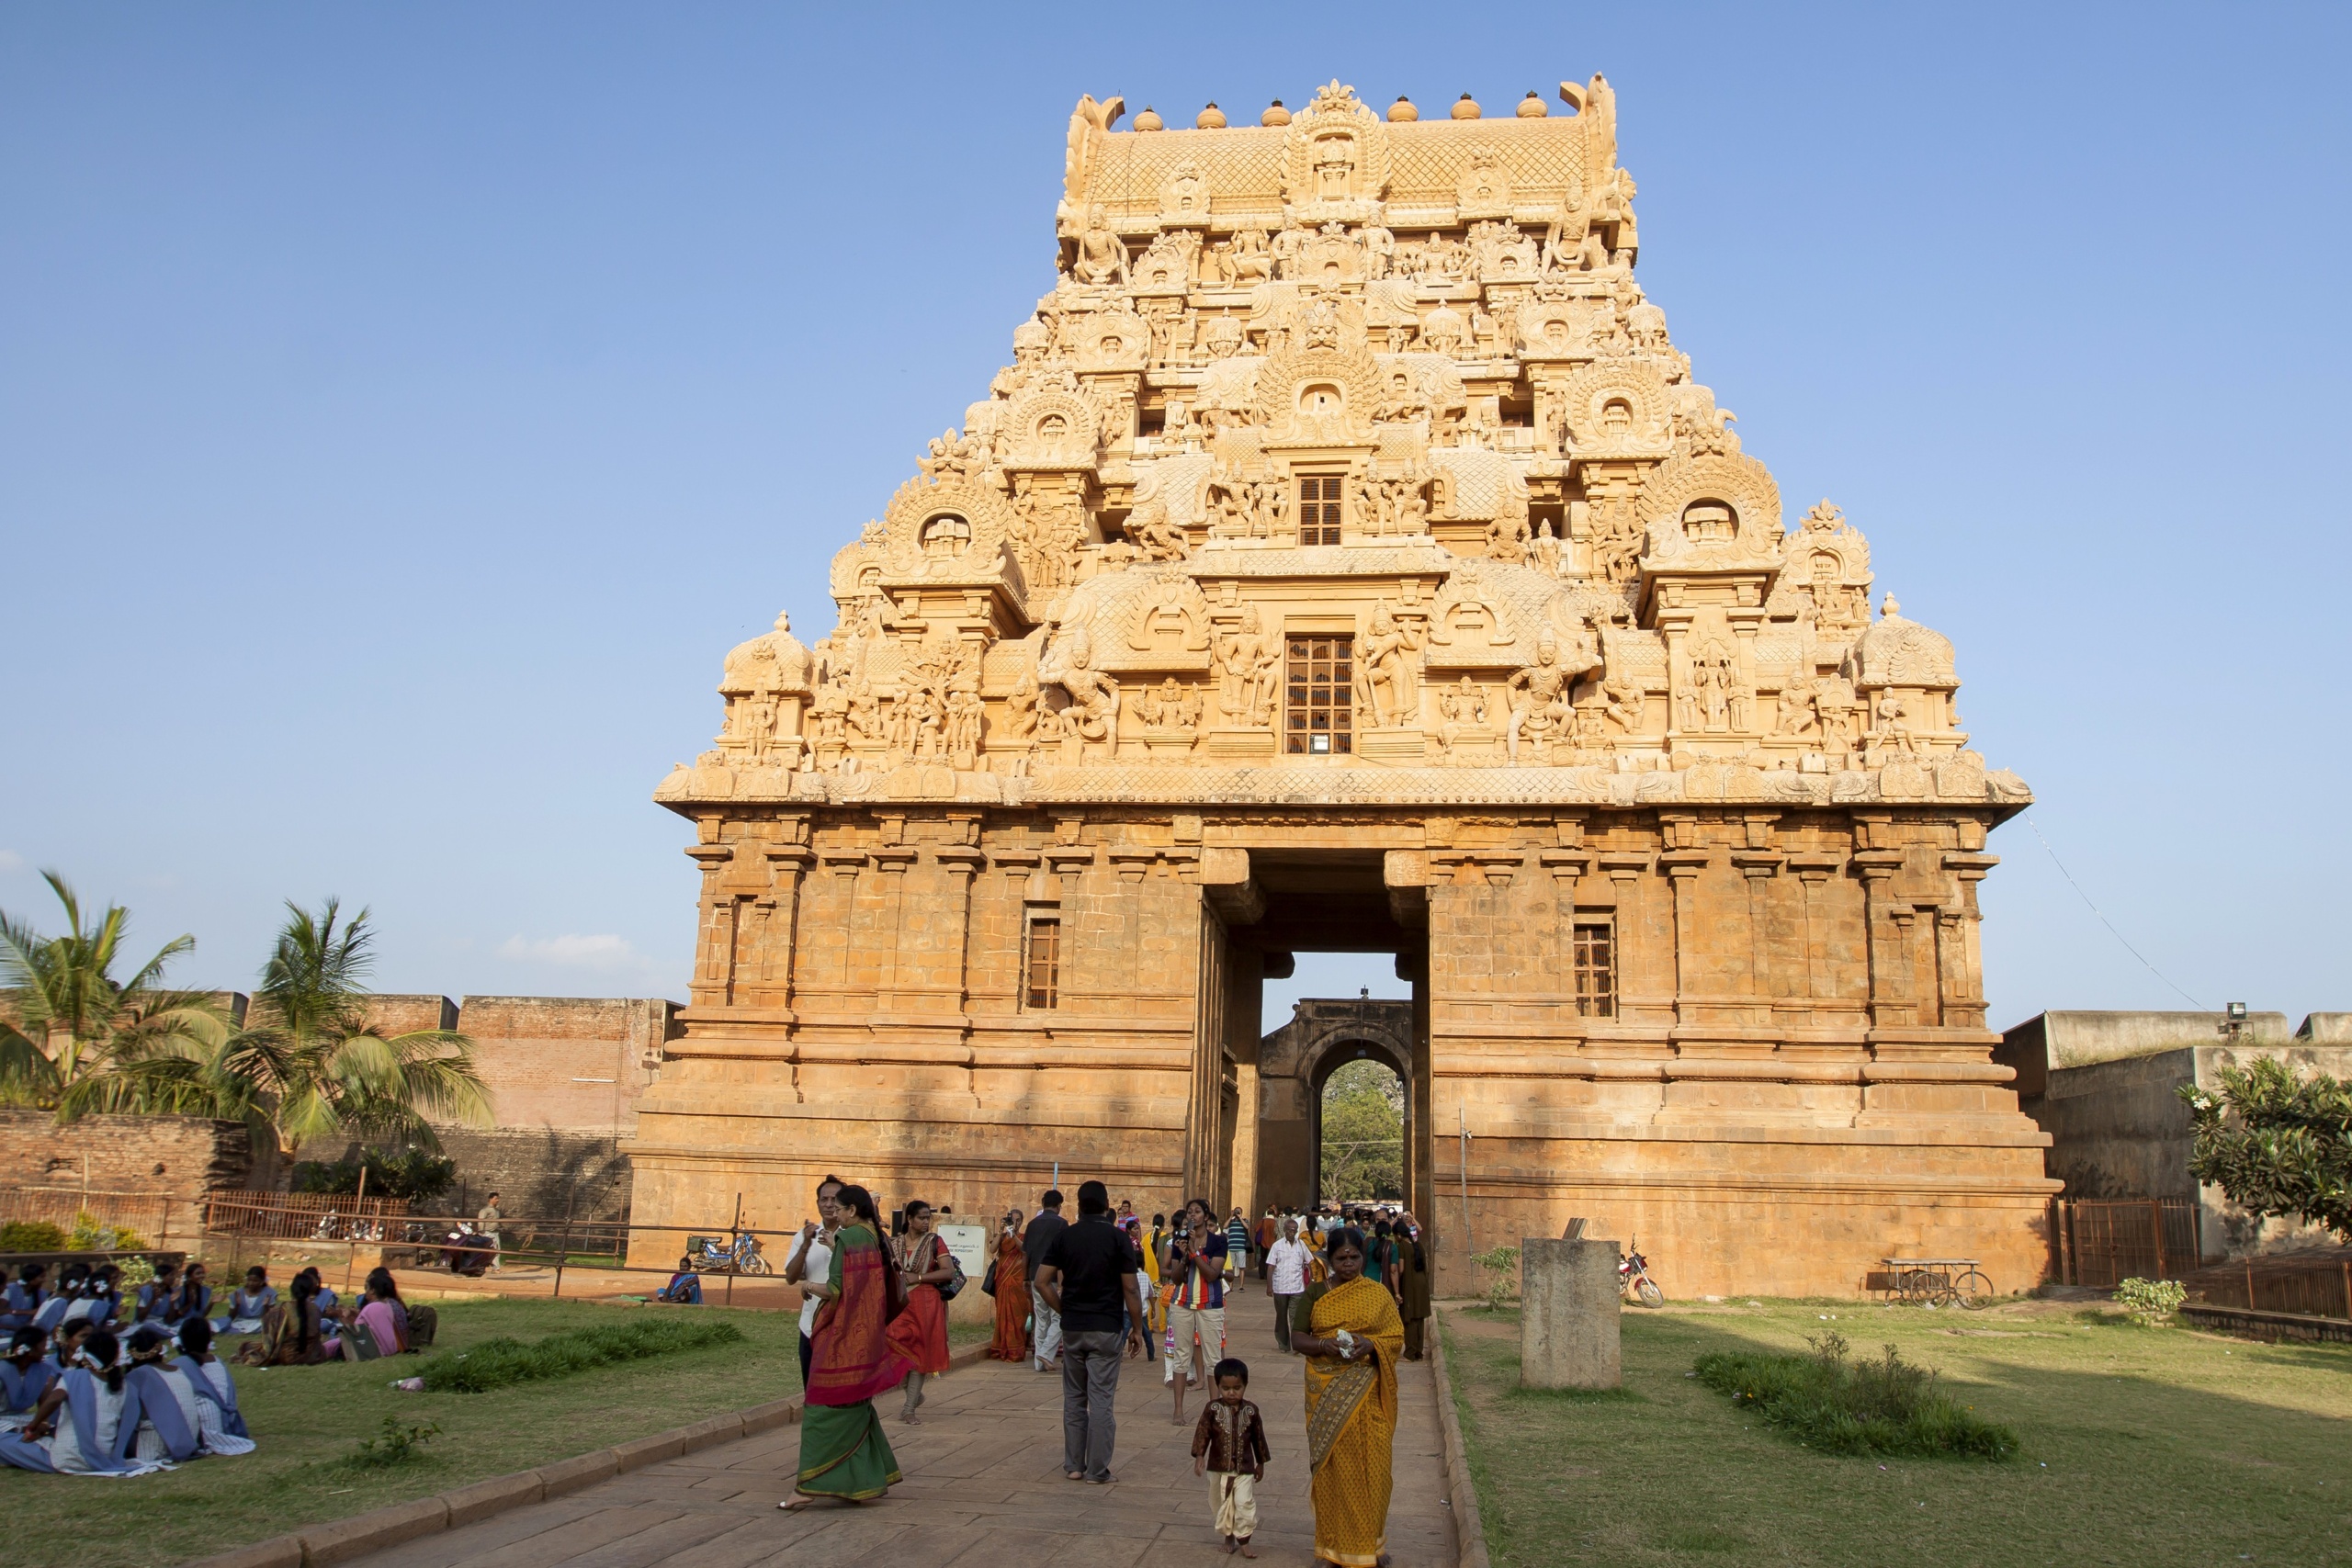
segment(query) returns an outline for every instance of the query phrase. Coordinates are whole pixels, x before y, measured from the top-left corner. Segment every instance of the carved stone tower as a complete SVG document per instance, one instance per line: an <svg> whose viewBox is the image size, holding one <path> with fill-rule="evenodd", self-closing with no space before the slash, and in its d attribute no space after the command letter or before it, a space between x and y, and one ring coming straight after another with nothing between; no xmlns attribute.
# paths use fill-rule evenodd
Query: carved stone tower
<svg viewBox="0 0 2352 1568"><path fill-rule="evenodd" d="M1974 1255L2003 1290L2040 1278L2045 1142L1989 1057L1976 927L1987 833L2030 797L1961 733L1951 643L1886 607L1872 620L1866 541L1825 501L1790 529L1772 475L1742 445L1635 280L1634 183L1617 164L1613 95L1600 77L1503 119L1377 115L1337 82L1259 127L1114 130L1122 105L1081 98L1070 123L1057 285L1012 332L1012 362L832 563L839 626L809 649L779 626L726 659L724 733L656 797L696 825L700 937L690 1005L634 1145L639 1220L796 1219L825 1170L975 1214L1033 1205L1051 1175L1098 1175L1148 1213L1193 1193L1252 1207L1314 1197L1313 1061L1258 1073L1260 985L1302 950L1389 952L1414 990L1408 1039L1364 1038L1408 1077L1411 1205L1435 1233L1444 1291L1473 1284L1465 1251L1591 1218L1595 1234L1640 1236L1669 1292L1854 1292L1885 1254Z"/></svg>

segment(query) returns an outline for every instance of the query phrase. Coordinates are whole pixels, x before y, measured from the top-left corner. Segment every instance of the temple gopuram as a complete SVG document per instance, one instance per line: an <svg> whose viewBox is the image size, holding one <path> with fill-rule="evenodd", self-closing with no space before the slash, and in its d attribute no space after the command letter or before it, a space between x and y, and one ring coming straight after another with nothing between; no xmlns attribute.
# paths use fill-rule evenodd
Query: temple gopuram
<svg viewBox="0 0 2352 1568"><path fill-rule="evenodd" d="M1952 644L1873 596L1866 537L1826 500L1794 519L1639 283L1634 182L1618 162L1614 95L1601 76L1491 118L1466 98L1442 118L1370 107L1339 83L1237 128L1212 106L1187 130L1086 96L1070 118L1053 288L1011 331L1011 362L831 559L838 625L811 647L777 626L725 657L722 733L655 798L695 825L699 936L690 999L631 1144L639 1223L792 1224L824 1171L980 1219L1093 1175L1148 1214L1200 1193L1220 1206L1315 1200L1320 1088L1343 1060L1385 1060L1406 1084L1408 1204L1432 1231L1442 1294L1477 1287L1468 1253L1589 1219L1591 1235L1640 1241L1668 1293L1858 1294L1886 1256L1976 1258L1999 1291L2031 1287L2045 1266L2045 1135L2020 1112L1984 1020L1978 921L1988 832L2030 798L1962 731ZM1261 987L1306 950L1391 953L1411 1003L1326 1004L1261 1043Z"/></svg>

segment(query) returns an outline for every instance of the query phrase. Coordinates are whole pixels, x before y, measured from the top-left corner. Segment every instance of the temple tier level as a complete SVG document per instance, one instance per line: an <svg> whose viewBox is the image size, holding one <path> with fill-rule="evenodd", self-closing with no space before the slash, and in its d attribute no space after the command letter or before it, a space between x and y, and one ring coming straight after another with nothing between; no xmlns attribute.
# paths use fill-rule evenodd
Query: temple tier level
<svg viewBox="0 0 2352 1568"><path fill-rule="evenodd" d="M810 649L778 625L725 659L723 734L656 797L696 824L700 934L689 1009L634 1142L640 1221L793 1224L826 1170L976 1217L1031 1206L1049 1179L1099 1176L1148 1213L1194 1193L1250 1208L1316 1198L1318 1091L1340 1061L1373 1055L1405 1079L1409 1204L1435 1234L1442 1291L1475 1288L1469 1252L1589 1218L1596 1235L1640 1239L1669 1292L1856 1293L1886 1255L1973 1256L2004 1291L2042 1274L2046 1137L2018 1110L1984 1019L1976 892L1989 831L2030 797L1966 744L1951 643L1886 605L1874 619L1865 537L1826 501L1796 524L1636 282L1635 185L1616 161L1613 95L1600 76L1504 118L1377 114L1336 83L1257 126L1114 130L1123 106L1081 98L1069 126L1057 285L1012 333L1012 362L831 564L839 626ZM1412 1005L1320 1019L1260 1041L1261 985L1307 949L1392 953Z"/></svg>

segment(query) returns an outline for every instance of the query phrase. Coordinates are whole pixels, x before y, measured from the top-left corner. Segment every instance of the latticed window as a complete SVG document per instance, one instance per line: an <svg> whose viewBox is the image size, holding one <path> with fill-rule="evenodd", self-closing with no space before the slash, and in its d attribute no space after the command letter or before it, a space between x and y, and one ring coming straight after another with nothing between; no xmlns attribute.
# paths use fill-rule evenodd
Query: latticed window
<svg viewBox="0 0 2352 1568"><path fill-rule="evenodd" d="M1294 754L1345 754L1351 750L1352 672L1351 638L1339 637L1289 637L1286 661L1285 750Z"/></svg>
<svg viewBox="0 0 2352 1568"><path fill-rule="evenodd" d="M1027 927L1026 1005L1031 1010L1048 1010L1057 1008L1060 923L1058 917L1032 917Z"/></svg>
<svg viewBox="0 0 2352 1568"><path fill-rule="evenodd" d="M1338 545L1341 543L1341 475L1307 475L1298 478L1296 515L1300 546Z"/></svg>
<svg viewBox="0 0 2352 1568"><path fill-rule="evenodd" d="M1607 922L1576 924L1573 929L1573 976L1577 1014L1589 1017L1610 1018L1616 1016L1616 966L1613 947L1613 927Z"/></svg>

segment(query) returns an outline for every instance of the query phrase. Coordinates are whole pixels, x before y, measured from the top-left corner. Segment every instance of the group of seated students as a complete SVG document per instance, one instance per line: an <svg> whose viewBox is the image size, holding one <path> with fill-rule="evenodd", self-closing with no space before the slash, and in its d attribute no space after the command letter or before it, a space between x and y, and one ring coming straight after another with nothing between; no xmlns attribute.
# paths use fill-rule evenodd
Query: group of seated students
<svg viewBox="0 0 2352 1568"><path fill-rule="evenodd" d="M228 1369L212 1351L213 1325L200 1314L187 1318L175 1331L154 1322L140 1322L124 1338L84 1314L51 1333L37 1325L17 1328L0 1369L0 1391L7 1407L0 1413L0 1464L54 1473L136 1475L207 1455L241 1455L255 1449L238 1409L236 1389Z"/></svg>
<svg viewBox="0 0 2352 1568"><path fill-rule="evenodd" d="M126 1301L115 1265L64 1264L51 1293L43 1264L28 1263L0 1294L0 1332L11 1336L0 1370L0 1464L64 1473L137 1475L204 1454L240 1454L253 1450L227 1365L212 1350L216 1335L249 1335L232 1359L239 1365L264 1367L369 1359L423 1349L438 1329L435 1308L403 1303L389 1269L371 1269L358 1303L343 1306L314 1267L299 1271L282 1300L261 1266L254 1266L216 1320L203 1264L166 1260Z"/></svg>

